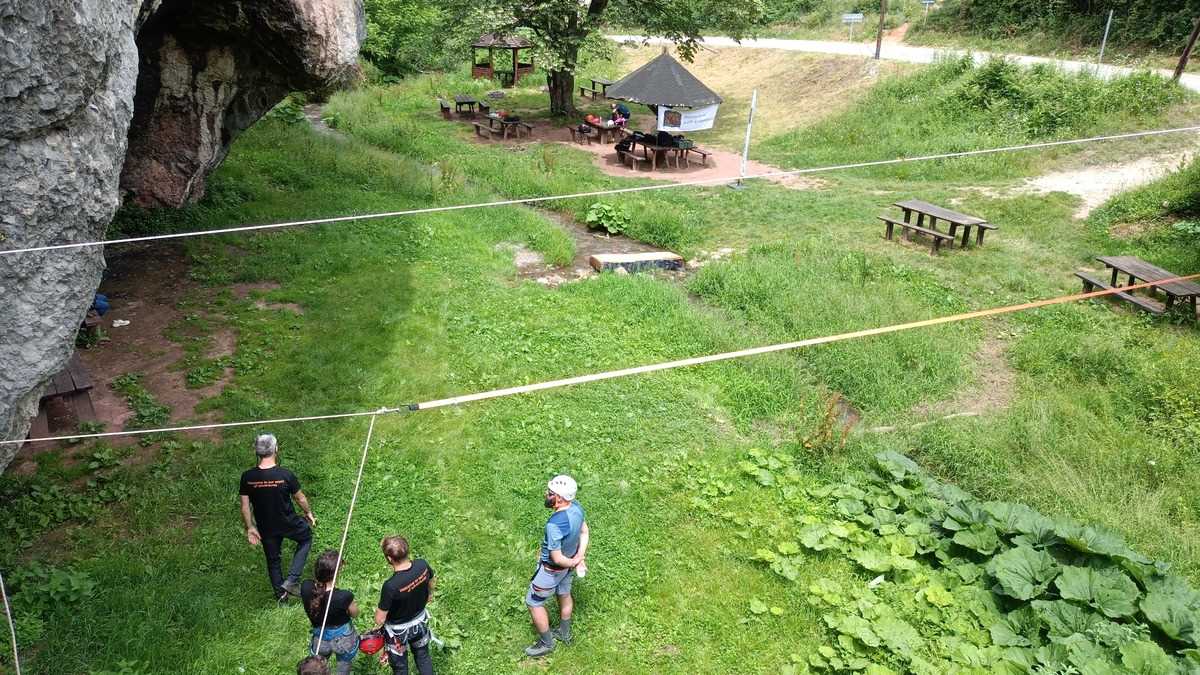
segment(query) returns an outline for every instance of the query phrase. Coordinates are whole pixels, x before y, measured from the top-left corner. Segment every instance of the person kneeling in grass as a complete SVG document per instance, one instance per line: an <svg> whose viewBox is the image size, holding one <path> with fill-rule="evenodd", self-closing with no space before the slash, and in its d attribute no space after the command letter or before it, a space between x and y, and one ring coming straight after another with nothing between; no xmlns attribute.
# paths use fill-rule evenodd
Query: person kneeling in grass
<svg viewBox="0 0 1200 675"><path fill-rule="evenodd" d="M376 628L383 626L387 637L387 648L380 653L380 662L390 664L394 675L409 675L407 652L411 651L419 675L434 675L429 646L432 637L426 606L433 596L436 574L424 559L410 560L408 542L401 536L390 536L381 541L381 546L386 559L394 574L384 583L375 616Z"/></svg>
<svg viewBox="0 0 1200 675"><path fill-rule="evenodd" d="M574 605L571 593L573 577L586 571L584 560L589 541L589 532L583 509L575 500L577 489L576 481L568 475L558 475L548 482L544 505L554 511L545 527L539 563L530 583L525 600L530 612L533 625L540 638L524 651L528 657L543 657L554 650L556 639L568 644L572 641L571 626ZM551 593L557 596L560 610L560 624L554 632L550 630L548 613L544 606Z"/></svg>
<svg viewBox="0 0 1200 675"><path fill-rule="evenodd" d="M312 626L312 641L310 653L323 659L335 654L337 662L336 675L348 675L351 671L353 660L358 651L359 639L351 620L358 615L359 609L352 592L333 588L333 581L340 562L337 550L325 550L319 557L314 566L315 581L305 581L301 586L300 593L307 616Z"/></svg>

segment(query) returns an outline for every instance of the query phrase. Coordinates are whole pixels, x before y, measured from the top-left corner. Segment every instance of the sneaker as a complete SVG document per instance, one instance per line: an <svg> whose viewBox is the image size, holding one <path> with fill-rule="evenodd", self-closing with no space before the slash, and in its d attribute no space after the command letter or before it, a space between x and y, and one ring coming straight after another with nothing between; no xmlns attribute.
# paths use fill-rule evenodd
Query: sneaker
<svg viewBox="0 0 1200 675"><path fill-rule="evenodd" d="M300 585L296 581L288 580L282 584L282 590L286 593L296 597L300 597L301 593Z"/></svg>
<svg viewBox="0 0 1200 675"><path fill-rule="evenodd" d="M553 642L548 645L543 643L540 639L530 647L526 647L524 651L527 657L538 658L543 657L554 651L555 645Z"/></svg>
<svg viewBox="0 0 1200 675"><path fill-rule="evenodd" d="M567 645L570 645L572 641L572 636L569 629L564 630L561 624L552 631L556 640L560 641Z"/></svg>
<svg viewBox="0 0 1200 675"><path fill-rule="evenodd" d="M278 604L282 605L286 605L289 601L291 597L287 591L280 591L276 598Z"/></svg>

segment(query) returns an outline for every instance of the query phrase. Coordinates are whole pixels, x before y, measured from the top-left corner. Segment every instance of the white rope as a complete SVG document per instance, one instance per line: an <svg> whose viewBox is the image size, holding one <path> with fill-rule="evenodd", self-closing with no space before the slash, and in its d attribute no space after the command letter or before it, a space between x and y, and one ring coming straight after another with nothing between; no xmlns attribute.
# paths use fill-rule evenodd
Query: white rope
<svg viewBox="0 0 1200 675"><path fill-rule="evenodd" d="M184 426L150 429L130 430L36 438L21 440L0 440L0 445L39 442L52 442L120 436L129 436L188 431L218 429L249 426L348 418L399 412L406 408L381 408L380 410L272 419Z"/></svg>
<svg viewBox="0 0 1200 675"><path fill-rule="evenodd" d="M15 675L20 675L21 671L20 662L18 654L18 647L14 621L13 620L8 597L2 574L0 574L0 595L3 599L4 608L9 626L13 653L13 659L15 667Z"/></svg>
<svg viewBox="0 0 1200 675"><path fill-rule="evenodd" d="M319 656L320 649L336 586L337 578L342 566L344 550L348 536L352 518L362 479L377 415L392 411L382 408L371 415L366 439L364 446L352 495L344 529L338 551L338 557L333 576L330 582L329 591L329 596L326 602L320 630L317 636L317 643L314 653ZM314 595L317 591L314 583Z"/></svg>
<svg viewBox="0 0 1200 675"><path fill-rule="evenodd" d="M739 177L707 179L547 196L511 199L469 204L404 210L369 214L355 215L226 228L75 243L48 245L16 249L0 250L0 255L8 255L120 244L166 240L286 228L311 225L339 223L514 205L689 187L735 183ZM744 179L769 178L948 159L1106 141L1138 138L1185 132L1200 132L1200 126L1186 127L1046 142L1022 145L864 162L746 175Z"/></svg>

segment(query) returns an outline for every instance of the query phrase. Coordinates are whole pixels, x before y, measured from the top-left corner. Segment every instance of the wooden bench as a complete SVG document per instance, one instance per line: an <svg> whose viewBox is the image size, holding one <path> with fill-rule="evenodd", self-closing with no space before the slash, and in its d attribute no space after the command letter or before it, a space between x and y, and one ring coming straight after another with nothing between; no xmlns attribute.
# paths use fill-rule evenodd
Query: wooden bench
<svg viewBox="0 0 1200 675"><path fill-rule="evenodd" d="M53 377L41 399L39 413L31 426L28 438L34 438L50 436L50 411L51 405L60 408L64 405L77 422L95 421L97 417L90 396L90 391L94 386L77 353L73 354L64 369Z"/></svg>
<svg viewBox="0 0 1200 675"><path fill-rule="evenodd" d="M494 138L495 134L499 133L500 131L491 127L489 124L478 122L473 122L472 124L477 136L488 138Z"/></svg>
<svg viewBox="0 0 1200 675"><path fill-rule="evenodd" d="M478 102L478 109L481 114L486 117L490 112L490 106L486 102L482 100Z"/></svg>
<svg viewBox="0 0 1200 675"><path fill-rule="evenodd" d="M998 229L997 226L987 223L979 223L974 226L978 228L976 235L976 246L982 246L984 238L985 232L989 230L994 230Z"/></svg>
<svg viewBox="0 0 1200 675"><path fill-rule="evenodd" d="M580 129L575 126L568 127L571 134L572 142L581 142L581 140L586 140L586 144L590 145L593 139L597 134L590 128L583 130Z"/></svg>
<svg viewBox="0 0 1200 675"><path fill-rule="evenodd" d="M618 151L618 155L619 161L623 164L627 164L631 170L637 170L638 166L646 166L652 163L649 158L630 151Z"/></svg>
<svg viewBox="0 0 1200 675"><path fill-rule="evenodd" d="M581 98L591 98L594 102L602 93L601 91L591 87L581 86L579 88Z"/></svg>
<svg viewBox="0 0 1200 675"><path fill-rule="evenodd" d="M904 228L906 236L909 232L916 232L930 236L932 240L931 254L937 254L943 242L949 242L953 245L955 238L947 234L881 215L877 217L884 222L886 226L885 238L889 240L893 239L894 227L897 226Z"/></svg>
<svg viewBox="0 0 1200 675"><path fill-rule="evenodd" d="M440 111L444 119L450 120L452 117L449 102L443 99L439 99L439 103Z"/></svg>
<svg viewBox="0 0 1200 675"><path fill-rule="evenodd" d="M1160 315L1164 313L1164 307L1157 302L1125 292L1119 292L1107 297L1119 299L1130 303L1142 310L1155 315ZM1081 279L1084 293L1092 292L1096 288L1106 290L1117 288L1107 281L1083 272L1076 272L1075 276Z"/></svg>
<svg viewBox="0 0 1200 675"><path fill-rule="evenodd" d="M696 153L702 157L702 165L707 166L707 160L711 153L703 150L695 146L684 149L683 153L685 162L690 167L690 161L687 156L689 153Z"/></svg>

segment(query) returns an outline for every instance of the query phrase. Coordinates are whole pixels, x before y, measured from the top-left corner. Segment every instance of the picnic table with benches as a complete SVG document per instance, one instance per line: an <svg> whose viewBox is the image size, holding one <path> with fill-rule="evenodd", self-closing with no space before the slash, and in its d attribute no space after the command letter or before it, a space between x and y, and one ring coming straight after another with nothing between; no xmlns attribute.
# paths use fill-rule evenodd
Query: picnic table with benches
<svg viewBox="0 0 1200 675"><path fill-rule="evenodd" d="M1096 259L1112 272L1107 280L1086 272L1076 272L1075 275L1082 280L1084 292L1090 292L1097 287L1106 290L1123 287L1119 282L1122 275L1127 277L1126 287L1139 282L1152 282L1175 278L1182 276L1151 264L1134 256L1103 256ZM1197 298L1200 294L1200 285L1192 281L1176 281L1151 286L1146 289L1148 297L1136 296L1133 291L1116 293L1110 296L1130 303L1142 310L1157 315L1168 311L1179 301L1189 301L1194 316L1197 306ZM1165 301L1161 303L1154 299L1158 290L1165 296Z"/></svg>
<svg viewBox="0 0 1200 675"><path fill-rule="evenodd" d="M52 416L55 420L64 417L73 418L74 423L97 420L90 394L93 384L88 373L77 353L72 355L64 369L54 376L41 398L39 413L32 423L28 438L49 437Z"/></svg>
<svg viewBox="0 0 1200 675"><path fill-rule="evenodd" d="M486 114L487 124L477 122L473 123L477 135L482 136L486 135L493 137L499 133L503 139L507 140L510 130L519 138L523 130L526 135L531 135L533 128L531 124L518 120L507 120L494 113Z"/></svg>
<svg viewBox="0 0 1200 675"><path fill-rule="evenodd" d="M601 78L590 78L591 82L591 88L581 85L579 88L581 97L588 97L593 100L606 96L607 87L614 83L613 81Z"/></svg>
<svg viewBox="0 0 1200 675"><path fill-rule="evenodd" d="M939 250L942 243L948 243L952 246L956 240L959 227L963 230L961 247L967 247L971 239L971 229L976 228L975 244L982 247L985 231L998 228L981 218L960 213L919 200L914 199L897 202L893 205L903 210L903 220L899 220L883 215L877 217L885 223L885 238L891 240L896 226L901 227L906 240L914 232L931 237L931 253L936 254ZM945 221L948 225L948 232L944 233L937 229L937 220ZM911 221L914 212L917 216L916 224Z"/></svg>

